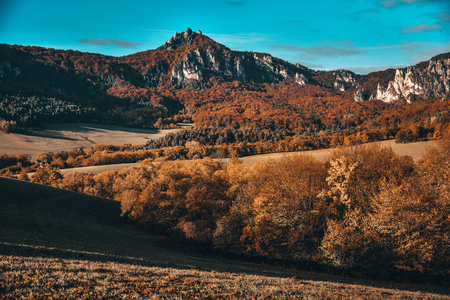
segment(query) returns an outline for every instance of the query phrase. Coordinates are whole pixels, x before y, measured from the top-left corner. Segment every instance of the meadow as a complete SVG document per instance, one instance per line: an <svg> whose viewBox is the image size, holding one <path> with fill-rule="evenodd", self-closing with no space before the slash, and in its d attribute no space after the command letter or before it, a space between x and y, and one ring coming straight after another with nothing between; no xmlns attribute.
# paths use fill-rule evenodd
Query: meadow
<svg viewBox="0 0 450 300"><path fill-rule="evenodd" d="M352 284L300 279L293 277L256 275L232 272L200 271L196 269L181 269L152 267L128 264L107 262L97 262L85 260L42 257L0 256L0 268L3 274L3 282L0 288L6 298L47 299L64 299L68 298L87 299L97 298L120 299L302 299L450 299L448 296L423 292L414 292L402 290Z"/></svg>
<svg viewBox="0 0 450 300"><path fill-rule="evenodd" d="M27 154L31 155L32 160L36 160L36 154L40 152L51 152L70 151L74 149L84 148L88 148L98 144L144 144L151 139L156 139L181 129L136 129L112 125L85 123L47 123L38 128L31 129L26 133L5 133L0 131L0 154L16 155L19 154Z"/></svg>

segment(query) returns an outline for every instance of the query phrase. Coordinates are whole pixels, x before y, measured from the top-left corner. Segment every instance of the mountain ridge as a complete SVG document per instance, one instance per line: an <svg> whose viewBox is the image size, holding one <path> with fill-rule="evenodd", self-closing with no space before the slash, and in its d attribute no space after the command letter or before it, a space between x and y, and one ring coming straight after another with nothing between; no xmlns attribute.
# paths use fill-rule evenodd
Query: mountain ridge
<svg viewBox="0 0 450 300"><path fill-rule="evenodd" d="M291 80L298 84L306 84L317 85L341 91L362 91L355 95L355 100L362 101L372 98L388 102L397 101L403 94L396 90L397 96L382 95L388 90L393 90L389 86L389 81L396 81L390 69L362 75L343 69L328 71L313 70L299 64L294 64L275 57L270 54L250 51L235 51L217 42L205 35L199 29L196 33L188 27L184 32L176 33L164 44L157 48L119 57L79 51L50 49L33 46L1 45L22 50L24 53L51 52L56 56L61 53L78 56L89 56L88 61L92 61L90 65L98 66L99 61L108 61L112 63L112 68L125 68L128 76L114 70L108 69L108 75L98 76L109 86L122 86L124 82L117 83L113 76L126 77L125 81L134 86L143 87L155 87L166 86L172 88L206 88L205 83L213 77L218 76L230 80L238 80L244 83L251 82L267 83ZM428 61L404 68L397 69L400 73L412 67L421 69L431 61L444 61L447 67L450 53L444 53L433 57ZM367 86L366 82L380 74L389 78L388 82L382 82L380 87ZM8 71L8 67L0 56L0 80ZM448 87L432 93L425 93L425 96L441 96L448 91ZM86 75L93 75L89 67ZM61 64L62 69L68 65ZM46 63L43 59L37 60Z"/></svg>
<svg viewBox="0 0 450 300"><path fill-rule="evenodd" d="M289 85L308 85L335 92L346 94L337 97L352 98L358 102L369 100L379 100L390 103L415 101L433 98L446 99L450 88L450 53L445 53L435 56L430 60L406 68L385 70L362 75L343 69L328 71L313 70L299 64L294 64L265 53L232 50L208 37L200 31L194 32L189 27L186 31L174 34L166 43L155 49L119 57L71 50L59 50L41 47L0 44L0 94L4 97L0 106L9 107L11 100L6 99L6 95L17 95L24 100L13 100L18 103L33 96L39 97L30 106L42 106L51 108L54 98L67 106L74 105L81 106L76 111L83 111L84 121L112 122L141 127L151 127L160 118L164 119L176 115L190 100L173 97L173 90L207 90L217 84L239 82L245 85L274 84L283 82ZM11 113L0 111L0 118L11 119ZM61 118L66 119L71 113L71 108L66 108ZM40 120L40 116L30 116L27 120ZM80 120L79 113L74 119ZM298 94L299 100L304 96ZM39 111L46 110L41 107Z"/></svg>

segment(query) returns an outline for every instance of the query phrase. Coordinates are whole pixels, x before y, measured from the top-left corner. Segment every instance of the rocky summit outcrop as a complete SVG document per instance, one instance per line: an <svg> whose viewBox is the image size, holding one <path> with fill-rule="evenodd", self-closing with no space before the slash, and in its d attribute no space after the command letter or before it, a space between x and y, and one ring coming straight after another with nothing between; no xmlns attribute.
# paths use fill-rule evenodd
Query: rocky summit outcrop
<svg viewBox="0 0 450 300"><path fill-rule="evenodd" d="M333 87L335 90L344 91L348 90L348 89L356 86L357 85L356 78L356 74L350 71L346 70L340 69L341 70L333 71L334 79Z"/></svg>
<svg viewBox="0 0 450 300"><path fill-rule="evenodd" d="M193 44L195 39L197 35L202 35L201 31L198 31L198 33L193 32L191 28L188 27L185 32L180 32L182 33L175 32L174 36L163 45L158 48L158 49L163 50L172 50L176 49L180 46Z"/></svg>
<svg viewBox="0 0 450 300"><path fill-rule="evenodd" d="M175 63L171 70L170 81L171 86L177 88L186 88L201 87L211 78L215 76L223 78L227 80L238 80L246 83L253 82L266 83L278 82L291 79L298 84L303 84L314 83L311 77L311 70L301 65L294 65L265 53L245 52L234 51L202 35L201 31L194 33L189 27L185 32L177 33L168 41L157 50L180 50L185 46L189 46L183 56L181 60Z"/></svg>
<svg viewBox="0 0 450 300"><path fill-rule="evenodd" d="M450 92L450 54L445 54L434 57L429 61L423 62L416 65L400 69L396 69L394 78L385 86L379 83L377 87L376 94L369 96L366 91L362 88L355 92L355 101L362 101L371 99L375 99L390 103L405 100L410 103L417 100L424 99L443 97Z"/></svg>

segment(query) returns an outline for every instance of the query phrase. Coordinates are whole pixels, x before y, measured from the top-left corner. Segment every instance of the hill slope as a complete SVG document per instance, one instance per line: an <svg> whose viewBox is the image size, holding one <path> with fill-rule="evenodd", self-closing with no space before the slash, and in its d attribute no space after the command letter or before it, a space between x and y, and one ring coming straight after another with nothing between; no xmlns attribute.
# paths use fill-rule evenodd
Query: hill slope
<svg viewBox="0 0 450 300"><path fill-rule="evenodd" d="M0 253L12 253L16 254L22 251L36 251L35 246L42 247L40 251L48 251L67 256L91 256L97 259L103 257L114 260L137 261L158 265L185 267L192 265L208 268L211 264L218 265L212 261L170 250L166 238L149 235L120 217L120 202L94 197L30 183L13 180L0 177ZM29 245L22 247L17 245Z"/></svg>
<svg viewBox="0 0 450 300"><path fill-rule="evenodd" d="M352 298L389 298L396 297L449 299L443 295L431 294L373 287L373 283L304 272L233 262L221 258L199 254L189 253L189 246L183 250L175 242L147 234L120 218L120 203L30 183L0 178L0 294L14 298L32 294L40 298L52 297L57 298L90 296L121 298L126 294L145 298L150 296L171 297L181 296L204 297L248 298L254 296L280 299L322 296L329 299ZM402 288L415 290L419 287L410 286Z"/></svg>

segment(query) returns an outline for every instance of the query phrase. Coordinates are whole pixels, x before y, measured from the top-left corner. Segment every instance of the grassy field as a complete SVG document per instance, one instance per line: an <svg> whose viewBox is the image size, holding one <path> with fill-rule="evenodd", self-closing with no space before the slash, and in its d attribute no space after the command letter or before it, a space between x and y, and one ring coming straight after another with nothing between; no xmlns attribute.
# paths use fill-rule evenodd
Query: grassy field
<svg viewBox="0 0 450 300"><path fill-rule="evenodd" d="M150 139L156 139L170 133L181 129L148 130L108 125L81 123L62 123L58 124L43 124L42 128L34 130L30 130L29 134L19 134L13 133L7 134L0 131L0 154L7 154L11 155L24 154L30 154L35 161L36 154L40 152L53 152L68 151L82 147L87 148L97 144L112 144L116 145L128 143L133 144L144 144Z"/></svg>
<svg viewBox="0 0 450 300"><path fill-rule="evenodd" d="M24 297L30 299L57 298L89 298L106 297L128 299L152 298L156 299L211 298L261 298L284 299L294 298L357 299L450 299L444 287L390 284L305 272L231 260L192 244L150 234L121 218L119 203L113 201L0 177L0 298L13 299Z"/></svg>
<svg viewBox="0 0 450 300"><path fill-rule="evenodd" d="M3 291L6 297L17 298L25 297L61 299L66 298L79 299L86 298L139 299L183 299L187 298L218 299L371 299L447 299L449 297L426 293L404 291L322 281L305 280L290 278L211 271L206 271L153 267L116 263L93 262L84 260L13 256L1 256L0 266L4 282Z"/></svg>
<svg viewBox="0 0 450 300"><path fill-rule="evenodd" d="M417 161L425 152L426 148L436 146L436 141L429 141L404 144L398 144L391 140L379 142L382 145L392 147L397 154L410 156ZM250 156L239 158L245 163L249 164L260 161L264 161L270 159L276 159L285 156L303 154L312 156L324 162L336 148L326 149L296 152L276 153ZM106 171L115 170L120 170L135 165L135 163L128 163L126 164L119 164L83 167L68 169L62 169L60 173L64 174L73 173L73 172L98 174ZM229 159L219 159L223 162L229 161ZM30 172L30 176L34 175Z"/></svg>
<svg viewBox="0 0 450 300"><path fill-rule="evenodd" d="M19 134L13 133L7 134L0 131L0 155L5 154L12 155L23 154L27 154L31 155L32 161L36 161L36 154L40 152L53 152L68 151L82 147L87 148L97 144L111 144L116 145L129 143L134 145L145 144L148 140L159 138L169 133L177 131L182 129L151 130L137 129L108 125L81 123L62 123L58 124L43 124L42 128L31 130L29 134ZM380 144L391 146L397 154L412 156L416 160L420 159L426 148L437 145L435 141L430 141L405 144L397 144L392 140L379 142ZM305 151L300 152L278 153L257 155L240 158L245 163L251 163L298 153L310 155L324 162L335 149L329 149ZM113 165L92 166L61 170L62 175L74 172L83 172L95 174L112 170L120 170L124 168L132 166L134 164L117 164ZM181 124L183 129L191 124Z"/></svg>
<svg viewBox="0 0 450 300"><path fill-rule="evenodd" d="M426 148L436 146L436 141L430 141L418 142L406 144L398 144L393 140L385 140L387 141L376 142L381 145L392 147L395 153L402 155L406 155L410 156L417 161L425 152ZM321 161L327 160L331 153L337 150L337 148L333 148L327 149L296 152L267 154L244 157L241 159L246 163L252 163L258 161L263 161L272 158L279 158L284 155L303 154L310 155L316 158Z"/></svg>

